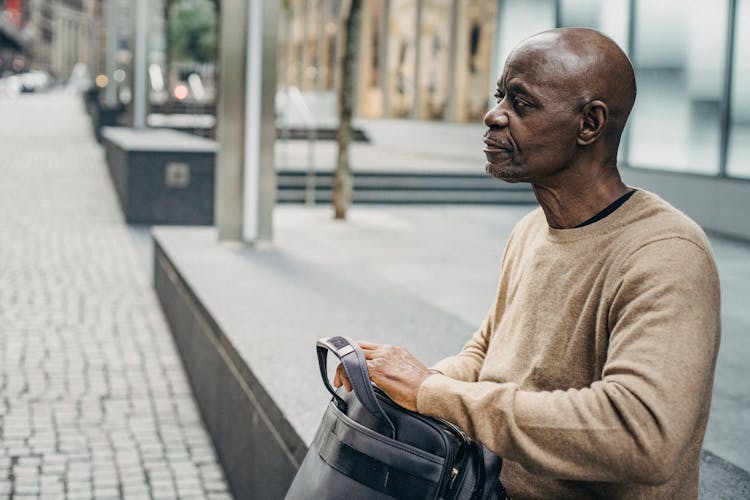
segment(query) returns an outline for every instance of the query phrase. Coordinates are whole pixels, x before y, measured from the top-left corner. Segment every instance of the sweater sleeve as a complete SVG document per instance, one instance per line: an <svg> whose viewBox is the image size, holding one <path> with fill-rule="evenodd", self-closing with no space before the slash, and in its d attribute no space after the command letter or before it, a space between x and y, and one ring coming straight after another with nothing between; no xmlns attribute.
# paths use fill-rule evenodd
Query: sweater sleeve
<svg viewBox="0 0 750 500"><path fill-rule="evenodd" d="M563 479L659 484L668 481L678 465L683 451L707 414L720 333L720 313L718 276L713 259L703 248L688 240L671 238L649 243L638 250L623 264L619 285L608 300L610 340L601 379L588 387L548 392L526 391L511 383L457 381L438 374L430 376L420 387L417 404L419 412L452 421L499 455L519 463L532 473Z"/></svg>

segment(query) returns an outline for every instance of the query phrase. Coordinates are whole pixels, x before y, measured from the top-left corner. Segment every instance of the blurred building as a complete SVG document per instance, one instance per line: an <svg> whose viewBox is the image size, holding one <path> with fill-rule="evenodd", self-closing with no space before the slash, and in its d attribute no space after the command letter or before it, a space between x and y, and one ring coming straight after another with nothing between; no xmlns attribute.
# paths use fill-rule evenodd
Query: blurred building
<svg viewBox="0 0 750 500"><path fill-rule="evenodd" d="M493 51L497 22L498 2L494 0L366 0L363 4L359 67L359 114L365 117L409 118L458 121L476 121L485 113L490 82L494 79ZM279 48L280 84L296 86L304 91L333 91L338 80L337 58L340 50L341 15L345 2L338 0L292 0L285 11L282 41Z"/></svg>
<svg viewBox="0 0 750 500"><path fill-rule="evenodd" d="M6 72L17 72L22 70L25 65L25 57L28 50L28 31L23 30L24 24L24 15L23 6L20 0L6 0L0 9L0 77Z"/></svg>
<svg viewBox="0 0 750 500"><path fill-rule="evenodd" d="M555 27L574 26L592 27L609 35L629 54L635 66L639 87L639 94L622 150L621 162L633 166L729 177L750 177L750 0L660 0L649 2L639 0L365 0L363 10L358 81L359 116L373 118L405 118L476 123L484 115L507 53L522 39L534 33ZM330 92L336 87L344 0L288 0L279 50L279 85L297 87L309 94Z"/></svg>
<svg viewBox="0 0 750 500"><path fill-rule="evenodd" d="M395 118L478 123L489 106L498 74L509 51L522 39L541 30L565 26L588 26L610 35L629 54L637 73L639 93L621 150L620 164L653 170L681 172L722 179L750 178L750 0L464 0L364 0L358 74L358 116L366 118ZM30 67L49 70L61 80L69 78L77 61L86 64L92 77L105 72L104 47L113 34L106 32L107 12L115 12L116 72L106 75L110 85L117 80L121 102L128 102L132 60L133 0L4 0L0 42L8 54L26 53ZM346 0L278 0L283 7L279 29L278 88L298 87L316 112L315 99L320 98L331 115L335 115L343 17L348 4ZM200 89L213 87L213 64L170 60L165 32L170 5L202 3L195 0L149 0L147 55L152 105L160 106L177 86L189 87L191 75L201 76ZM213 92L204 90L206 100L213 101ZM216 2L220 8L232 8L230 3Z"/></svg>
<svg viewBox="0 0 750 500"><path fill-rule="evenodd" d="M21 4L23 12L23 24L29 35L28 59L30 69L47 70L57 78L64 80L69 78L76 63L80 62L90 64L96 53L96 45L92 43L95 25L90 22L97 4L102 0L15 0Z"/></svg>

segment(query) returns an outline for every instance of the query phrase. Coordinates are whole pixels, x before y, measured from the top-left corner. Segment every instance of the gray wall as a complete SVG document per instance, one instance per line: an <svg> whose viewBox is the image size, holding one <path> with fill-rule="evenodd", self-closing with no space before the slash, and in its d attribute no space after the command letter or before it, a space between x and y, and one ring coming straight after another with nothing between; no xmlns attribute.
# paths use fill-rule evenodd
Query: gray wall
<svg viewBox="0 0 750 500"><path fill-rule="evenodd" d="M250 369L238 355L159 244L155 241L154 254L154 286L178 348L206 427L210 434L234 498L239 499L282 499L307 449Z"/></svg>
<svg viewBox="0 0 750 500"><path fill-rule="evenodd" d="M624 167L621 171L624 181L629 185L655 192L681 210L702 226L704 230L744 240L750 241L750 180L733 179Z"/></svg>

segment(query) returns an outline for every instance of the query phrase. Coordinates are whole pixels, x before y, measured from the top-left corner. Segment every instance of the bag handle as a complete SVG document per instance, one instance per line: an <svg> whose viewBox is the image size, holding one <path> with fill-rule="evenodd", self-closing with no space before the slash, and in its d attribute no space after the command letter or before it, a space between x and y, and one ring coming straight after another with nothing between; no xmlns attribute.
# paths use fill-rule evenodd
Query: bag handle
<svg viewBox="0 0 750 500"><path fill-rule="evenodd" d="M346 408L346 404L329 383L327 371L327 352L331 351L341 362L353 389L354 395L367 410L375 417L388 425L391 432L391 437L395 439L396 431L394 424L384 411L376 397L371 383L364 353L357 344L344 337L336 336L319 339L316 344L318 360L322 379L328 391L332 394L340 408Z"/></svg>

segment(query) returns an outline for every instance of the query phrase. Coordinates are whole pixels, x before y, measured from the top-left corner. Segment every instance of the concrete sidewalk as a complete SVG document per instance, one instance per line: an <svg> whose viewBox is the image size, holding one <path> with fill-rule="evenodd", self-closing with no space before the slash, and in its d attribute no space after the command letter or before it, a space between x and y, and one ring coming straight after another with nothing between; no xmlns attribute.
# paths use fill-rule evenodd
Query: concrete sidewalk
<svg viewBox="0 0 750 500"><path fill-rule="evenodd" d="M458 123L387 119L372 120L358 119L355 125L364 130L371 139L370 143L352 142L350 159L353 172L413 172L483 174L486 160L482 151L485 128L481 123ZM332 171L336 164L337 142L331 141L277 140L275 147L277 170L307 170L311 164L315 171Z"/></svg>
<svg viewBox="0 0 750 500"><path fill-rule="evenodd" d="M404 172L425 171L433 173L483 173L485 161L482 140L485 129L483 123L461 123L400 119L377 119L355 118L353 126L364 131L370 139L369 143L353 142L351 146L351 165L354 172ZM277 97L278 127L304 128L308 126L335 129L338 123L336 94L332 92L301 92L302 99L309 110L310 124L302 118L308 113L303 113L294 105L286 106L286 94L282 89ZM276 144L276 165L279 170L305 170L311 167L319 171L330 171L335 167L337 150L336 141L279 140Z"/></svg>
<svg viewBox="0 0 750 500"><path fill-rule="evenodd" d="M171 336L120 213L100 147L95 142L79 96L60 93L0 99L0 136L4 140L0 157L0 499L230 499L224 477L196 407Z"/></svg>

